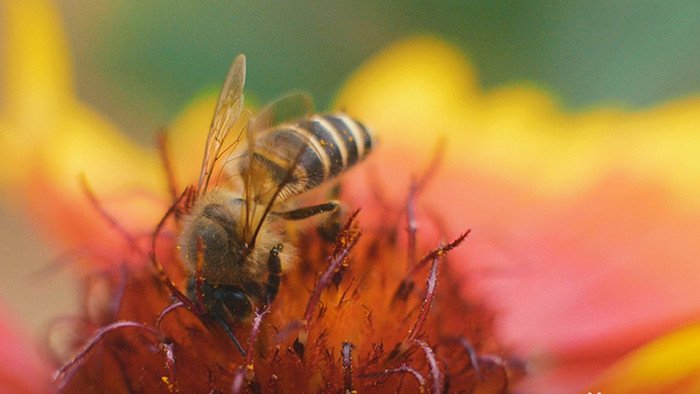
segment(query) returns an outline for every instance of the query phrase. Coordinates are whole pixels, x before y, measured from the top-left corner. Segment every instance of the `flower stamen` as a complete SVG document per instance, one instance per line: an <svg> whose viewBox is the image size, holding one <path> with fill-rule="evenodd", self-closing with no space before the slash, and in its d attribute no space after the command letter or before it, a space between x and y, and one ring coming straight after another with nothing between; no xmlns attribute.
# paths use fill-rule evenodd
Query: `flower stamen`
<svg viewBox="0 0 700 394"><path fill-rule="evenodd" d="M83 347L74 358L59 369L54 376L54 381L62 380L59 384L59 391L61 391L70 381L73 376L75 371L77 371L76 366L82 364L90 350L96 345L110 332L123 328L136 328L147 332L157 338L161 338L161 334L157 331L140 323L132 321L120 321L105 326L99 329L91 339ZM157 341L154 346L158 345Z"/></svg>
<svg viewBox="0 0 700 394"><path fill-rule="evenodd" d="M436 256L433 260L430 274L427 283L426 295L421 305L419 314L413 326L409 331L407 338L403 341L397 344L393 351L389 354L388 359L391 360L404 355L409 349L411 344L415 339L422 328L433 301L437 284L438 266L440 257Z"/></svg>
<svg viewBox="0 0 700 394"><path fill-rule="evenodd" d="M146 255L139 246L135 238L120 224L118 220L108 213L106 209L102 205L88 183L85 175L81 174L79 177L80 186L89 203L92 207L106 223L118 233L128 244L131 250Z"/></svg>
<svg viewBox="0 0 700 394"><path fill-rule="evenodd" d="M296 353L303 359L304 350L308 339L308 331L313 313L320 300L322 291L331 283L334 274L345 262L351 249L355 246L362 232L355 220L360 210L356 210L349 218L338 236L334 253L330 256L328 267L324 273L319 279L309 300L303 316L303 325L293 346Z"/></svg>
<svg viewBox="0 0 700 394"><path fill-rule="evenodd" d="M174 202L178 200L178 190L180 190L177 186L171 160L168 151L168 133L166 128L162 128L157 132L156 141L157 150L158 152L166 175L168 191L173 201Z"/></svg>
<svg viewBox="0 0 700 394"><path fill-rule="evenodd" d="M356 391L353 387L352 378L352 352L353 344L350 342L343 342L341 351L342 355L343 374L344 380L344 387L346 393L356 393Z"/></svg>
<svg viewBox="0 0 700 394"><path fill-rule="evenodd" d="M442 388L443 384L442 379L442 375L437 363L437 360L434 353L432 349L428 344L421 340L415 339L414 338L413 342L419 345L424 352L430 366L430 370L433 381L433 393L443 393Z"/></svg>
<svg viewBox="0 0 700 394"><path fill-rule="evenodd" d="M246 347L246 361L245 365L241 365L235 370L231 392L234 394L240 393L243 387L244 380L251 383L255 377L253 361L253 348L258 336L264 316L269 313L269 306L267 306L262 310L256 311L253 323L250 332Z"/></svg>
<svg viewBox="0 0 700 394"><path fill-rule="evenodd" d="M419 386L419 392L423 393L427 391L427 382L421 373L414 368L408 365L404 364L399 367L391 369L387 369L381 372L361 375L358 377L363 378L375 378L382 377L397 373L409 373L413 375L418 382Z"/></svg>

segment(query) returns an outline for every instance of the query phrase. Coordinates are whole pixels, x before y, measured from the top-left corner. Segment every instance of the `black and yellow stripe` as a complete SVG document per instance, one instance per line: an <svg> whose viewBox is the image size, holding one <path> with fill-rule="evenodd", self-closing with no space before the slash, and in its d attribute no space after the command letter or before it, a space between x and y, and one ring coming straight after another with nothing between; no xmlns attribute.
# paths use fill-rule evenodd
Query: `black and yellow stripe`
<svg viewBox="0 0 700 394"><path fill-rule="evenodd" d="M317 115L292 123L279 126L259 133L255 145L256 149L251 158L251 164L256 170L254 190L260 199L275 187L282 187L281 200L314 188L323 182L333 178L363 159L372 149L373 141L370 131L361 123L341 113ZM298 158L295 168L290 172L290 168ZM288 183L283 181L289 176ZM246 168L241 168L242 174Z"/></svg>

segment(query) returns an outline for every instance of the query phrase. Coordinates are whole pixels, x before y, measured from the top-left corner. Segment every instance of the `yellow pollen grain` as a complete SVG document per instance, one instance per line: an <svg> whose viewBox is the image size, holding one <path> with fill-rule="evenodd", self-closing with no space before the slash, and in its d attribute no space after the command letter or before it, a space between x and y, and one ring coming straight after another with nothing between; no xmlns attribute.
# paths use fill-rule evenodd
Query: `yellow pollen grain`
<svg viewBox="0 0 700 394"><path fill-rule="evenodd" d="M161 379L168 387L169 391L171 391L172 392L174 388L172 384L167 376L162 376Z"/></svg>

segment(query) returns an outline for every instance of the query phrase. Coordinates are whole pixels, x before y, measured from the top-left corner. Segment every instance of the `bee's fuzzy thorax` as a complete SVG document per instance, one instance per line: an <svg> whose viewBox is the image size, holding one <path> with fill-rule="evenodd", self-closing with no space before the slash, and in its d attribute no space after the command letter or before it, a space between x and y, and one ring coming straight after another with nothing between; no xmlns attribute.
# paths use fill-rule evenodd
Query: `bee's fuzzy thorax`
<svg viewBox="0 0 700 394"><path fill-rule="evenodd" d="M267 271L266 264L270 249L281 244L280 258L283 271L287 271L294 262L294 247L286 238L284 224L273 215L268 215L262 223L253 250L246 253L243 235L245 220L242 207L243 202L236 193L217 189L204 195L202 199L196 202L190 214L184 216L179 244L182 258L191 276L196 274L199 250L206 258L201 267L203 276L215 283L244 287L244 281L263 281ZM254 223L258 223L265 207L259 207L255 211ZM205 210L214 206L221 207L215 212L216 218L205 214ZM229 228L221 229L222 225Z"/></svg>

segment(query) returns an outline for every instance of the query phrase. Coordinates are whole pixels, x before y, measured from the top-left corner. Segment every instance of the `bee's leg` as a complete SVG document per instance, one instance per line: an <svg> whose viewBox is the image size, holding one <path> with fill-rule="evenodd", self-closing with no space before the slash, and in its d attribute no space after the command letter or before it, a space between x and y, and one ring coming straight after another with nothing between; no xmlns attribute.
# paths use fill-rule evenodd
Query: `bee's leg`
<svg viewBox="0 0 700 394"><path fill-rule="evenodd" d="M274 212L272 213L286 220L301 220L321 214L326 214L326 217L321 222L318 228L319 233L326 241L333 242L337 234L342 226L343 206L339 201L330 201L325 203L284 212Z"/></svg>
<svg viewBox="0 0 700 394"><path fill-rule="evenodd" d="M317 229L320 236L325 240L329 242L334 242L344 223L344 219L346 211L345 206L339 203L338 208L328 214L327 218L320 223Z"/></svg>
<svg viewBox="0 0 700 394"><path fill-rule="evenodd" d="M325 213L332 213L340 210L340 203L336 201L330 201L325 203L296 209L290 211L280 212L271 213L282 218L286 220L302 220L314 216Z"/></svg>
<svg viewBox="0 0 700 394"><path fill-rule="evenodd" d="M346 206L340 203L338 209L330 213L325 220L321 222L317 229L320 236L325 240L329 242L334 242L345 221L344 219L347 213ZM327 194L329 200L335 201L339 198L342 191L342 182L336 180L334 185L329 190Z"/></svg>
<svg viewBox="0 0 700 394"><path fill-rule="evenodd" d="M282 274L281 262L279 257L279 253L282 249L282 245L277 245L270 250L267 264L268 274L267 282L265 284L265 293L266 301L268 305L274 300L279 289L280 282L280 278Z"/></svg>

